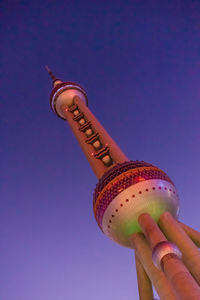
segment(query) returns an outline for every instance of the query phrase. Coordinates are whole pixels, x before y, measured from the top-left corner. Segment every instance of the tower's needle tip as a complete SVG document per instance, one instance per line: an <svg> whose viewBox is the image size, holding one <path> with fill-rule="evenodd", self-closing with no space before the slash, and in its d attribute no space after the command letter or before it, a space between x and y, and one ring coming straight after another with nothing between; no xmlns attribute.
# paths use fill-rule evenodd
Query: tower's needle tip
<svg viewBox="0 0 200 300"><path fill-rule="evenodd" d="M45 68L49 74L52 80L55 81L57 79L55 75L53 73L48 66L49 65L45 65Z"/></svg>

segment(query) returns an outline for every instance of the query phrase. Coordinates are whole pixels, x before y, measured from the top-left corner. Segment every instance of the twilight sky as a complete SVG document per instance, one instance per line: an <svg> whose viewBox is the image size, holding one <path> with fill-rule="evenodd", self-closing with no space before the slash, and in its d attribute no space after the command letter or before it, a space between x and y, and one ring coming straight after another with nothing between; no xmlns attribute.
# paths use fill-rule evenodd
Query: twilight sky
<svg viewBox="0 0 200 300"><path fill-rule="evenodd" d="M1 102L0 106L1 132L1 175L0 226L1 245L0 266L0 300L138 300L137 284L133 251L115 244L102 234L95 221L92 209L92 194L97 181L67 124L51 112L49 104L49 96L51 89L51 82L44 68L47 63L59 78L80 83L87 90L90 108L130 159L144 160L160 167L173 179L179 192L181 208L180 219L196 229L200 228L199 214L200 210L199 194L200 144L199 121L200 99L200 2L196 0L168 0L88 1L50 0L36 1L4 0L0 4L0 33L1 39L0 62Z"/></svg>

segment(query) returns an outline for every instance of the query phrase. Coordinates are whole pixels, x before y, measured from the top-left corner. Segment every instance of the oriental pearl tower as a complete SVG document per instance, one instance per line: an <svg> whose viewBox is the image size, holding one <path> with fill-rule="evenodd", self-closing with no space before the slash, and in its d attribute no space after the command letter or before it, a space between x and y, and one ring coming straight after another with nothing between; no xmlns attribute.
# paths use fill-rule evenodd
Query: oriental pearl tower
<svg viewBox="0 0 200 300"><path fill-rule="evenodd" d="M103 233L116 243L126 247L134 249L139 293L140 300L154 300L152 284L161 300L200 300L200 250L200 233L178 220L179 208L179 198L175 185L168 175L158 167L146 162L129 160L88 108L88 100L86 92L79 84L72 82L65 82L55 77L50 69L46 67L53 82L53 89L50 96L50 105L54 113L60 118L68 122L98 180L94 193L93 202L94 215L98 225Z"/></svg>

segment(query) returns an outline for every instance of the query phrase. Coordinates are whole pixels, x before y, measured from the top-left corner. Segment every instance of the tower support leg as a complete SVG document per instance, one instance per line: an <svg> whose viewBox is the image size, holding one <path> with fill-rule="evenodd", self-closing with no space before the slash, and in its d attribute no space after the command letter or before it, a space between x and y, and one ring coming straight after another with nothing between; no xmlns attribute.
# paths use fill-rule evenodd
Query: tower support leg
<svg viewBox="0 0 200 300"><path fill-rule="evenodd" d="M163 272L156 268L153 263L152 260L152 252L145 237L142 233L134 233L130 238L130 240L135 250L137 255L147 274L154 286L161 300L176 300L178 299L175 295L174 291L173 291L171 286Z"/></svg>
<svg viewBox="0 0 200 300"><path fill-rule="evenodd" d="M162 230L165 234L167 238L178 246L182 253L183 257L183 261L184 263L198 283L200 286L200 252L199 250L191 240L183 229L180 225L178 221L174 219L172 215L168 212L164 212L166 213L162 214L159 220L159 225Z"/></svg>
<svg viewBox="0 0 200 300"><path fill-rule="evenodd" d="M153 292L152 287L152 286L151 282L139 259L135 252L135 258L137 277L138 283L138 287L140 300L154 300Z"/></svg>
<svg viewBox="0 0 200 300"><path fill-rule="evenodd" d="M200 288L187 269L183 263L176 254L169 253L160 258L160 266L167 278L171 284L175 292L178 299L181 300L189 300L187 299L200 300ZM150 215L146 214L142 214L138 219L139 224L140 224L147 239L150 243L152 249L162 242L166 242L166 239L156 223L155 222ZM158 240L160 236L160 241ZM165 241L162 239L165 238Z"/></svg>
<svg viewBox="0 0 200 300"><path fill-rule="evenodd" d="M181 222L178 222L180 225L184 230L190 238L196 245L199 249L200 247L200 232L197 231L192 228Z"/></svg>

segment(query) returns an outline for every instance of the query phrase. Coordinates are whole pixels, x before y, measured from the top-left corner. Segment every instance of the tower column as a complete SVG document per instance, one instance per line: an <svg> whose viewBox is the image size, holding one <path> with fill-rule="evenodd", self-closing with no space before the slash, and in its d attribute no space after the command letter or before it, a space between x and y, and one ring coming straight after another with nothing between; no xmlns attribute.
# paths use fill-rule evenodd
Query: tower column
<svg viewBox="0 0 200 300"><path fill-rule="evenodd" d="M140 300L154 300L152 286L151 282L139 259L135 252L135 258L137 277L138 283L138 287Z"/></svg>
<svg viewBox="0 0 200 300"><path fill-rule="evenodd" d="M159 220L159 225L169 240L176 244L179 248L181 251L183 256L183 260L185 264L192 274L200 286L200 254L199 250L187 235L183 229L179 224L172 216L169 212L164 212L161 216Z"/></svg>
<svg viewBox="0 0 200 300"><path fill-rule="evenodd" d="M179 224L186 233L199 249L200 247L200 232L197 231L185 224L179 221L178 224L179 222Z"/></svg>
<svg viewBox="0 0 200 300"><path fill-rule="evenodd" d="M142 233L136 233L130 236L130 241L134 248L138 257L146 272L148 276L152 282L161 300L176 300L178 299L173 291L171 286L163 272L159 270L159 269L155 267L152 261L152 252L149 246L145 237Z"/></svg>
<svg viewBox="0 0 200 300"><path fill-rule="evenodd" d="M171 252L169 245L166 241L166 239L155 222L150 215L144 213L137 219L143 231L153 250L157 248L161 245L160 250L161 251L157 251L160 261L160 266L163 271L171 284L179 300L186 300L191 299L200 300L200 288L178 256L175 252ZM161 255L163 251L164 255Z"/></svg>

